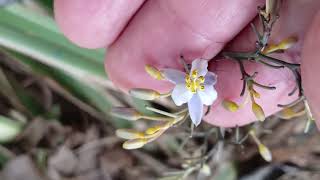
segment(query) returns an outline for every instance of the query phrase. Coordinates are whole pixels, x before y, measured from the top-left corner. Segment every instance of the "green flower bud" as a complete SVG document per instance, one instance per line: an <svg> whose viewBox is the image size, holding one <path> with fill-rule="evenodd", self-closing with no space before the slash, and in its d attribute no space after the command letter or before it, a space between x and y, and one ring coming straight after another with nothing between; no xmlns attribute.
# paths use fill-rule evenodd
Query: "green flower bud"
<svg viewBox="0 0 320 180"><path fill-rule="evenodd" d="M136 98L144 100L154 100L160 97L160 93L154 90L150 89L134 88L135 89L131 89L129 92L130 95Z"/></svg>
<svg viewBox="0 0 320 180"><path fill-rule="evenodd" d="M142 118L142 115L137 111L135 109L122 107L115 107L113 108L112 108L111 112L110 112L112 116L120 118L134 121L139 119Z"/></svg>

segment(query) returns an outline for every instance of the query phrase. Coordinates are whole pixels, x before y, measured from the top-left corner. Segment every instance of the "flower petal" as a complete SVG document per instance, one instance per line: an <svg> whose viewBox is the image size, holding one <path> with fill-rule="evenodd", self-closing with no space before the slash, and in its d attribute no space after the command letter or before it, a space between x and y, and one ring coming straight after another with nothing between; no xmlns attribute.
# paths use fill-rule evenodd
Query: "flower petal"
<svg viewBox="0 0 320 180"><path fill-rule="evenodd" d="M174 102L177 106L181 106L183 104L187 102L191 99L193 95L185 86L185 84L180 84L176 85L172 92L172 95L171 96Z"/></svg>
<svg viewBox="0 0 320 180"><path fill-rule="evenodd" d="M198 91L199 96L203 104L208 105L208 106L213 104L213 103L217 98L217 92L213 87L212 85L205 85L205 89L202 91Z"/></svg>
<svg viewBox="0 0 320 180"><path fill-rule="evenodd" d="M202 119L203 113L203 105L199 96L198 93L196 94L194 94L188 103L188 107L190 116L193 123L197 126L199 125Z"/></svg>
<svg viewBox="0 0 320 180"><path fill-rule="evenodd" d="M193 70L197 70L198 72L198 76L205 76L207 74L208 70L207 67L208 69L208 61L203 59L195 59L192 63L191 73Z"/></svg>
<svg viewBox="0 0 320 180"><path fill-rule="evenodd" d="M172 69L167 68L169 69L164 69L161 71L166 80L170 81L172 83L176 84L180 84L185 83L185 78L186 74L183 72L178 70Z"/></svg>
<svg viewBox="0 0 320 180"><path fill-rule="evenodd" d="M211 86L216 84L217 80L217 75L212 72L209 71L205 76L205 80L204 84L207 85L211 85Z"/></svg>

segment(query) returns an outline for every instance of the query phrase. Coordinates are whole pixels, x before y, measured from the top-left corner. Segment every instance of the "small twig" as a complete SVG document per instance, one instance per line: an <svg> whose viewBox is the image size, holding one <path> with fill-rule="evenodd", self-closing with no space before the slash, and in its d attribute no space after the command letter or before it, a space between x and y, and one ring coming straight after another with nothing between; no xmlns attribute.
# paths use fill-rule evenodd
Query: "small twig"
<svg viewBox="0 0 320 180"><path fill-rule="evenodd" d="M210 113L212 105L211 107L211 105L207 107L207 111L205 112L205 116L206 116Z"/></svg>
<svg viewBox="0 0 320 180"><path fill-rule="evenodd" d="M286 67L284 66L279 66L270 64L262 60L259 60L259 62L265 65L275 69L281 69Z"/></svg>
<svg viewBox="0 0 320 180"><path fill-rule="evenodd" d="M305 98L306 97L302 96L300 97L292 102L291 102L287 104L278 104L278 107L285 108L293 106L304 100Z"/></svg>
<svg viewBox="0 0 320 180"><path fill-rule="evenodd" d="M180 56L180 61L182 65L183 65L186 72L189 73L190 73L189 67L187 63L186 64L186 60L185 60L183 55Z"/></svg>
<svg viewBox="0 0 320 180"><path fill-rule="evenodd" d="M162 115L173 118L178 118L179 116L175 114L169 113L165 111L160 110L149 106L145 106L146 110L148 110Z"/></svg>
<svg viewBox="0 0 320 180"><path fill-rule="evenodd" d="M277 87L271 86L269 86L263 85L254 81L252 83L257 86L265 89L271 90L275 90L276 88Z"/></svg>

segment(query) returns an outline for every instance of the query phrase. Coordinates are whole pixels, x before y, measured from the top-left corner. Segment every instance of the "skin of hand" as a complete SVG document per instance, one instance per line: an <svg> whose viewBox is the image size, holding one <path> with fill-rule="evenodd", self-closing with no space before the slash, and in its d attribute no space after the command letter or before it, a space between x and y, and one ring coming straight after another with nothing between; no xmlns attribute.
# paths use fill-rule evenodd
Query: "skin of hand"
<svg viewBox="0 0 320 180"><path fill-rule="evenodd" d="M171 83L155 81L144 72L144 65L150 64L158 68L170 67L182 70L182 66L179 62L179 58L182 53L189 63L193 59L201 57L209 60L224 48L228 50L245 51L254 49L256 39L247 23L252 21L257 22L257 6L264 5L264 0L169 0L93 0L89 2L85 0L55 0L55 18L62 32L73 42L81 47L90 48L104 47L108 49L105 65L106 71L116 86L125 91L134 87L155 89L161 92L168 92L172 87ZM302 61L302 76L304 89L316 119L320 116L320 96L316 93L320 92L320 82L314 78L320 73L317 68L320 67L320 53L317 49L320 44L320 13L316 13L320 7L320 1L306 0L298 0L294 1L284 0L282 6L280 17L272 31L271 41L276 43L289 36L294 35L299 38L298 43L285 53L274 56L286 61L298 63ZM204 117L205 121L211 124L226 127L233 127L247 124L256 120L251 110L250 104L235 113L228 112L221 107L222 99L228 99L240 103L244 99L239 96L242 86L241 76L238 65L231 61L221 59L209 62L209 70L215 72L218 76L218 82L216 86L218 93L218 98L212 107L210 114ZM257 101L263 108L266 115L270 115L280 110L276 105L280 103L285 104L295 100L297 96L287 96L295 84L294 79L290 71L285 69L277 70L251 63L245 63L246 70L251 73L258 71L257 82L268 85L276 86L278 88L272 91L256 88L262 97Z"/></svg>

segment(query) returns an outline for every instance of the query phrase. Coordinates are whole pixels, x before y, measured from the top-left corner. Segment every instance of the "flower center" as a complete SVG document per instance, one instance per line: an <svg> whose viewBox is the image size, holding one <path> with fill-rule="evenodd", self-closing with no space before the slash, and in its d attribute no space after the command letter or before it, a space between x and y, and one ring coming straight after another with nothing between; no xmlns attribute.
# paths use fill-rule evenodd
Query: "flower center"
<svg viewBox="0 0 320 180"><path fill-rule="evenodd" d="M186 87L190 92L195 93L199 90L203 91L205 88L203 84L205 80L206 79L202 76L199 76L198 78L198 74L197 70L193 70L191 73L191 75L187 74L185 78Z"/></svg>

